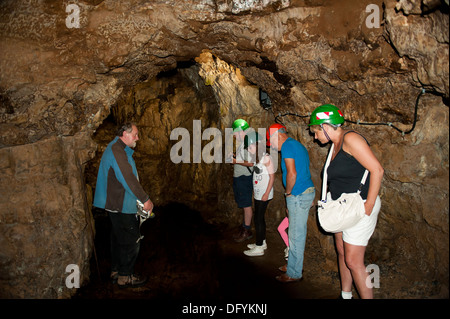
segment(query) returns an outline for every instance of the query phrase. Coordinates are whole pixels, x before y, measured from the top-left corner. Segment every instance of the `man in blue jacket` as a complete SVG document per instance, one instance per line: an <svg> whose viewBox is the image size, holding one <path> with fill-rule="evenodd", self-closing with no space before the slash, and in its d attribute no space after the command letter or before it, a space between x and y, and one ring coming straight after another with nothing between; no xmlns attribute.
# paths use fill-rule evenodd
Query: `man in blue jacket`
<svg viewBox="0 0 450 319"><path fill-rule="evenodd" d="M121 287L138 287L146 284L146 279L134 274L134 267L140 248L139 240L140 236L136 202L140 200L144 205L144 210L151 211L154 207L149 197L140 184L134 159L132 157L136 143L139 139L137 126L132 123L127 123L120 127L114 140L109 143L102 156L98 173L93 206L107 210L112 224L111 245L111 279Z"/></svg>

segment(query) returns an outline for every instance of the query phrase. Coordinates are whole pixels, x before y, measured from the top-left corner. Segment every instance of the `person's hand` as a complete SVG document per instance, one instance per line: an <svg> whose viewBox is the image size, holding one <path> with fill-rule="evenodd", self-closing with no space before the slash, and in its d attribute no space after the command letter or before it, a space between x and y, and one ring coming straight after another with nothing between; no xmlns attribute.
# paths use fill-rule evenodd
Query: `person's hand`
<svg viewBox="0 0 450 319"><path fill-rule="evenodd" d="M227 155L226 159L226 163L235 164L236 164L235 154L232 152L231 152Z"/></svg>
<svg viewBox="0 0 450 319"><path fill-rule="evenodd" d="M369 204L367 201L364 203L365 213L367 216L370 216L373 209L374 204L373 206L373 204Z"/></svg>
<svg viewBox="0 0 450 319"><path fill-rule="evenodd" d="M154 205L150 199L148 200L144 203L144 208L143 206L144 211L149 212L151 212L153 210L154 206Z"/></svg>
<svg viewBox="0 0 450 319"><path fill-rule="evenodd" d="M269 194L267 193L266 193L262 196L261 201L268 201Z"/></svg>

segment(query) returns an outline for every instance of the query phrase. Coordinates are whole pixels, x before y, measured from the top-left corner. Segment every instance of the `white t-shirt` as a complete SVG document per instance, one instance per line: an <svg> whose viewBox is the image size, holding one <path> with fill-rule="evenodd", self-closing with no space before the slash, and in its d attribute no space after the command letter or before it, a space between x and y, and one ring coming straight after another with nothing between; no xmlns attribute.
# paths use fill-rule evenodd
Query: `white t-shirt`
<svg viewBox="0 0 450 319"><path fill-rule="evenodd" d="M267 189L269 182L270 178L268 169L266 165L270 159L270 154L264 154L264 155L259 163L255 165L254 170L253 177L253 181L254 199L260 200L265 193ZM273 185L269 194L268 200L273 199Z"/></svg>

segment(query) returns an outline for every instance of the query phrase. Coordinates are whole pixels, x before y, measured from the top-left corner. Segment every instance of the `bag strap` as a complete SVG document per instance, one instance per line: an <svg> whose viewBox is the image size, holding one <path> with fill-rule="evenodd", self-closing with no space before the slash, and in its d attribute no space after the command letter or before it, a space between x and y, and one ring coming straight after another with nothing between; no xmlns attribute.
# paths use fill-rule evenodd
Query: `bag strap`
<svg viewBox="0 0 450 319"><path fill-rule="evenodd" d="M361 181L360 185L357 192L359 194L361 192L362 188L366 181L369 171L366 169Z"/></svg>
<svg viewBox="0 0 450 319"><path fill-rule="evenodd" d="M321 200L324 201L326 200L327 188L327 170L331 160L331 158L333 154L334 149L334 145L332 142L329 152L325 165L324 170L323 180L322 189L322 196Z"/></svg>

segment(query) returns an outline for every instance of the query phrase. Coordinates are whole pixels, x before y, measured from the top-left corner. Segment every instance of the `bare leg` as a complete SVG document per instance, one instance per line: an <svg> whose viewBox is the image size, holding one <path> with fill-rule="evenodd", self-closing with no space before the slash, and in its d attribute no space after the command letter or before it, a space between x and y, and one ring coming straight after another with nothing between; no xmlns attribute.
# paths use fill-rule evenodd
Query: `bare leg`
<svg viewBox="0 0 450 319"><path fill-rule="evenodd" d="M350 272L359 294L362 299L373 299L373 290L367 286L366 281L368 274L365 267L364 262L364 257L366 246L357 246L349 244L344 242L345 258L345 262Z"/></svg>
<svg viewBox="0 0 450 319"><path fill-rule="evenodd" d="M345 257L344 244L342 237L342 233L341 232L335 234L335 241L338 254L338 260L339 270L341 282L341 287L342 291L351 292L352 290L352 285L353 281L351 272L349 268L347 266L345 261Z"/></svg>
<svg viewBox="0 0 450 319"><path fill-rule="evenodd" d="M252 206L243 208L244 212L244 222L246 226L250 226L251 224L253 212L252 211Z"/></svg>

